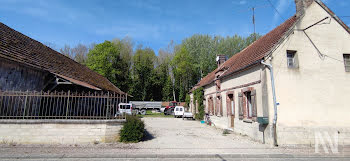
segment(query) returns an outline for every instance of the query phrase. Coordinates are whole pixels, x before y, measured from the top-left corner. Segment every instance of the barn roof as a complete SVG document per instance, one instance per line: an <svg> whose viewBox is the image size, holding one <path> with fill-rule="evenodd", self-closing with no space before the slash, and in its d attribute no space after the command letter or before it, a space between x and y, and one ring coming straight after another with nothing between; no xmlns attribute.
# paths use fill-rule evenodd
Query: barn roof
<svg viewBox="0 0 350 161"><path fill-rule="evenodd" d="M72 83L96 90L102 90L114 92L124 94L119 88L114 85L107 79L98 73L91 70L85 66L56 51L33 39L11 28L0 22L0 57L28 65L42 70L47 71L57 76L67 80Z"/></svg>

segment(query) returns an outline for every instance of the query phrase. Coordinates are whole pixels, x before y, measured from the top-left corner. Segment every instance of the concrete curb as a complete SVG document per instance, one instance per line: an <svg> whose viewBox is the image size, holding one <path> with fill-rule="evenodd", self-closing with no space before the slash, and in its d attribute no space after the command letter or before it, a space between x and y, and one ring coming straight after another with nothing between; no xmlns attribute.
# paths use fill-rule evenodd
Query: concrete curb
<svg viewBox="0 0 350 161"><path fill-rule="evenodd" d="M4 120L0 120L0 124L121 124L125 122L125 120L103 120L78 120L66 119L68 120L62 119L49 119L29 120L17 119L19 120L13 119L8 119Z"/></svg>
<svg viewBox="0 0 350 161"><path fill-rule="evenodd" d="M163 154L110 154L98 155L98 154L93 156L85 155L71 155L73 156L67 155L53 155L47 156L43 155L31 156L21 156L1 157L0 155L0 159L30 159L51 158L105 158L158 158L162 159L171 158L214 158L222 158L220 159L227 158L261 158L271 158L275 159L282 158L292 158L296 159L301 158L324 158L322 159L329 158L349 158L350 160L350 155L303 155L281 154L167 154L169 155Z"/></svg>

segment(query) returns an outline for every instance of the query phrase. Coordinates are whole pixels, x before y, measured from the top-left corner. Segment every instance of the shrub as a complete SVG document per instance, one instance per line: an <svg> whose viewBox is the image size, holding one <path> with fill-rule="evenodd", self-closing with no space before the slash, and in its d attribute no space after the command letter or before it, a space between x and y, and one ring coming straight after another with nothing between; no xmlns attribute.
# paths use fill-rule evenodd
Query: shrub
<svg viewBox="0 0 350 161"><path fill-rule="evenodd" d="M223 131L223 135L231 134L230 133L230 131L228 129L224 129Z"/></svg>
<svg viewBox="0 0 350 161"><path fill-rule="evenodd" d="M141 141L144 136L144 123L139 117L135 116L131 116L127 115L126 117L126 121L123 126L123 127L120 132L120 141L123 142L137 142Z"/></svg>

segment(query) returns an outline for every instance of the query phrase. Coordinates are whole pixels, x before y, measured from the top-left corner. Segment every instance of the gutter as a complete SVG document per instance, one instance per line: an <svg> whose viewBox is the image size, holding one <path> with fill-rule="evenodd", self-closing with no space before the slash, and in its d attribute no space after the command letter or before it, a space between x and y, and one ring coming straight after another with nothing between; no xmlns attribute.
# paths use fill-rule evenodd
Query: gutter
<svg viewBox="0 0 350 161"><path fill-rule="evenodd" d="M261 63L262 64L266 66L268 69L269 67L270 72L271 82L273 98L274 110L273 127L273 135L274 145L277 146L278 146L277 141L277 131L276 127L277 119L277 104L275 90L275 86L273 72L273 68L271 64L268 64L262 60Z"/></svg>

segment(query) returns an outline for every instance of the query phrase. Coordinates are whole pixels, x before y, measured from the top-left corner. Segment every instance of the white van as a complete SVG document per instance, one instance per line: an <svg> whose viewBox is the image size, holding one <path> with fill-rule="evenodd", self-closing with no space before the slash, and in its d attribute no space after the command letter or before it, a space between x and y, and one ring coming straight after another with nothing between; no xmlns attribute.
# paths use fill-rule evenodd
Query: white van
<svg viewBox="0 0 350 161"><path fill-rule="evenodd" d="M174 111L174 116L175 118L180 117L182 117L184 113L184 107L182 106L175 106Z"/></svg>
<svg viewBox="0 0 350 161"><path fill-rule="evenodd" d="M132 104L128 103L119 103L117 113L117 115L123 115L125 114L132 115Z"/></svg>

